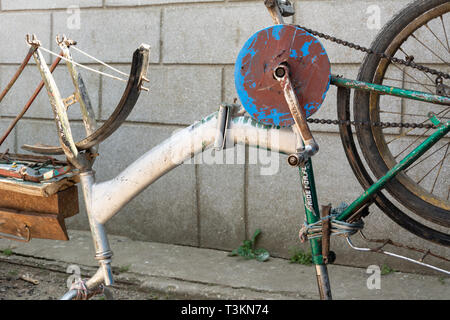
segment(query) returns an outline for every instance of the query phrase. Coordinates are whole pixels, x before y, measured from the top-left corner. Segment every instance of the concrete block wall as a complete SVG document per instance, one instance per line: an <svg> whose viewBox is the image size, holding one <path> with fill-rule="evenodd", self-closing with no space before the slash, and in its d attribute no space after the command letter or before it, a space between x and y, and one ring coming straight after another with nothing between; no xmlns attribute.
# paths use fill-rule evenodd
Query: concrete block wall
<svg viewBox="0 0 450 320"><path fill-rule="evenodd" d="M141 43L148 43L152 47L149 71L150 93L142 95L137 105L125 124L100 147L100 155L95 166L98 180L110 179L145 152L167 138L174 132L215 111L222 101L233 102L237 97L233 80L234 62L242 45L254 32L273 24L261 0L134 0L56 1L0 0L0 87L4 87L26 53L25 33L35 33L47 49L58 51L54 39L57 34L65 34L78 41L79 48L125 72L129 71L132 52ZM308 248L297 240L298 231L304 220L298 171L287 166L285 156L269 155L279 160L279 169L275 175L260 175L264 164L248 160L239 164L184 164L161 178L132 201L107 224L108 232L136 239L229 250L236 248L259 227L262 231L258 245L267 248L272 255L289 258L295 248ZM293 1L298 13L288 20L368 46L378 31L367 28L367 8L372 5L380 6L382 26L397 11L407 4L408 0L388 0L310 1ZM313 128L322 149L314 161L320 204L350 202L363 191L347 163L336 126L315 126ZM18 153L24 143L57 143L52 113L46 95L43 91L1 150L8 148ZM99 122L107 119L120 98L124 84L100 75L82 71ZM37 70L30 64L0 108L0 131L4 129L22 107L40 80ZM435 251L448 256L450 250L427 243L403 230L374 208L373 213L367 220L367 235L379 238L389 237ZM337 263L364 266L386 262L396 269L425 271L419 267L373 254L363 254L350 250L341 239L336 239L332 244L339 257ZM334 73L355 78L363 55L323 41L329 55ZM336 88L331 88L317 117L336 118ZM64 96L72 94L71 84L65 69L61 66L54 74ZM70 229L89 229L84 211L67 221ZM71 110L72 127L76 137L81 137L83 132L79 112ZM88 58L74 53L75 59L99 70L111 72ZM240 147L229 151L242 158L254 154L255 150ZM48 63L55 58L45 53ZM79 21L75 15L79 10Z"/></svg>

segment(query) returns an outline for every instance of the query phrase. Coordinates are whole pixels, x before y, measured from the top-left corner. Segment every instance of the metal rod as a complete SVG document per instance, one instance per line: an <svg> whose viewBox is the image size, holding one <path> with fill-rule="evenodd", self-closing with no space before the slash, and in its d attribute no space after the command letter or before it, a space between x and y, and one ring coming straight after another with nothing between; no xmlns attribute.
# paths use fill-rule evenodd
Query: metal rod
<svg viewBox="0 0 450 320"><path fill-rule="evenodd" d="M300 105L297 97L294 91L294 87L290 78L290 68L286 65L281 64L274 70L274 76L280 84L283 90L285 99L289 107L290 112L294 120L298 130L301 136L305 146L305 150L309 156L312 156L318 152L319 147L312 135L311 131L309 127L304 109Z"/></svg>
<svg viewBox="0 0 450 320"><path fill-rule="evenodd" d="M315 265L316 274L319 292L320 299L323 300L332 300L332 296L329 278L328 274L327 265L323 264L321 265Z"/></svg>
<svg viewBox="0 0 450 320"><path fill-rule="evenodd" d="M450 271L445 270L413 259L396 254L379 249L380 250L376 250L368 248L362 248L354 246L349 237L346 237L346 239L351 248L352 248L359 251L370 252L375 252L379 253L384 254L398 258L409 261L410 262L418 264L422 266L430 268L437 271L445 273L449 275L450 275Z"/></svg>
<svg viewBox="0 0 450 320"><path fill-rule="evenodd" d="M2 92L0 95L0 103L6 95L14 84L23 71L33 54L36 49L36 47L30 47L30 48L27 54L22 63L10 81L6 87Z"/></svg>
<svg viewBox="0 0 450 320"><path fill-rule="evenodd" d="M92 198L93 194L92 189L95 184L95 176L93 171L89 171L80 173L80 178L83 195L86 205L86 211L88 218L94 245L96 253L95 257L98 261L102 272L104 281L107 286L112 285L114 282L111 265L111 259L113 254L111 250L104 225L95 218L92 211Z"/></svg>
<svg viewBox="0 0 450 320"><path fill-rule="evenodd" d="M69 47L74 41L69 40L64 37L62 41L57 41L61 49L64 56L67 60L66 64L72 80L75 90L75 96L80 106L82 116L86 134L88 136L94 133L97 129L97 125L93 108L82 77L72 62L73 60L72 56L70 52ZM90 151L94 154L98 152L98 146L93 146ZM95 159L95 156L92 160L92 163Z"/></svg>
<svg viewBox="0 0 450 320"><path fill-rule="evenodd" d="M97 221L103 224L115 215L121 208L149 185L171 170L180 165L186 160L192 158L197 154L203 152L214 144L217 130L217 111L211 115L178 132L143 155L114 178L108 181L96 183L93 187L92 211ZM263 125L247 117L239 117L231 120L226 133L226 142L237 144L244 144L285 154L294 154L297 139L292 129L275 127Z"/></svg>
<svg viewBox="0 0 450 320"><path fill-rule="evenodd" d="M60 143L68 160L77 168L82 168L83 166L78 161L78 151L72 136L68 116L58 88L52 74L49 69L41 52L38 48L33 55L42 78L45 84L50 102L55 116L55 120Z"/></svg>
<svg viewBox="0 0 450 320"><path fill-rule="evenodd" d="M41 81L33 94L23 108L20 114L17 115L8 128L5 133L0 140L0 147L12 131L18 122L28 110L42 89L44 85L44 81ZM53 72L61 60L61 58L56 58L55 60L50 67L50 72L53 73ZM34 51L30 54L33 55Z"/></svg>
<svg viewBox="0 0 450 320"><path fill-rule="evenodd" d="M382 94L390 95L405 98L431 103L443 105L450 105L450 98L438 95L431 94L419 91L408 90L396 87L382 85L365 82L343 78L335 76L331 76L331 84L341 87L351 88L361 90L375 92Z"/></svg>

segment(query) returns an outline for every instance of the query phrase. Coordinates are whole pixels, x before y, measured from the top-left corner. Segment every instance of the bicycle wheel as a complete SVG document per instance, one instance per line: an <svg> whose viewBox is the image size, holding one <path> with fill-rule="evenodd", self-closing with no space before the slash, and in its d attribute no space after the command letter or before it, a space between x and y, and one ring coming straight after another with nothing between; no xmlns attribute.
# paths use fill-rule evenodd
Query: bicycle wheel
<svg viewBox="0 0 450 320"><path fill-rule="evenodd" d="M450 31L447 26L450 19L450 2L446 0L419 0L410 4L390 21L379 33L372 45L374 51L404 59L411 59L415 62L449 74L450 49L449 42ZM444 227L450 227L450 195L449 180L450 170L448 164L450 139L448 134L427 152L415 163L386 185L386 190L406 208L426 220ZM359 144L364 157L373 174L378 178L382 176L429 136L434 130L425 128L382 128L378 126L358 126L356 132ZM356 121L380 122L427 123L428 119L427 113L431 111L437 114L440 119L446 121L450 118L450 107L371 93L355 91L353 113ZM448 84L448 79L442 80L431 74L409 67L401 66L374 55L367 55L359 71L358 80L436 94L439 89L442 94L444 86L438 86L436 81L443 81L443 85Z"/></svg>

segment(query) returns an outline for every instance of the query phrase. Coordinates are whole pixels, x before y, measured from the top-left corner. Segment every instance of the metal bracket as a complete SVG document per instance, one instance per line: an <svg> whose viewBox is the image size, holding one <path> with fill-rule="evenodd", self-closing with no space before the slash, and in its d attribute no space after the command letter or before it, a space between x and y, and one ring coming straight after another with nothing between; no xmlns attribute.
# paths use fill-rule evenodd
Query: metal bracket
<svg viewBox="0 0 450 320"><path fill-rule="evenodd" d="M442 123L434 112L429 112L427 115L429 119L433 124L434 125L437 127L441 125L442 125Z"/></svg>
<svg viewBox="0 0 450 320"><path fill-rule="evenodd" d="M284 17L288 17L294 15L295 11L292 5L289 0L265 0L264 2L275 24L284 24L283 16Z"/></svg>
<svg viewBox="0 0 450 320"><path fill-rule="evenodd" d="M220 151L226 148L226 137L229 121L232 116L237 116L246 111L241 106L234 104L222 104L219 108L217 120L216 136L213 148L217 151Z"/></svg>
<svg viewBox="0 0 450 320"><path fill-rule="evenodd" d="M281 14L283 17L287 17L291 16L295 14L295 11L293 6L290 2L289 0L277 0L279 9L280 9Z"/></svg>
<svg viewBox="0 0 450 320"><path fill-rule="evenodd" d="M38 40L35 34L27 34L26 37L26 41L30 46L35 47L40 47L41 45L40 41Z"/></svg>
<svg viewBox="0 0 450 320"><path fill-rule="evenodd" d="M63 100L64 105L66 108L67 111L69 107L74 104L78 102L77 98L76 98L75 94L72 94L72 95L64 99Z"/></svg>
<svg viewBox="0 0 450 320"><path fill-rule="evenodd" d="M450 97L450 87L444 84L443 81L442 77L438 77L436 80L436 94L439 95L447 97Z"/></svg>

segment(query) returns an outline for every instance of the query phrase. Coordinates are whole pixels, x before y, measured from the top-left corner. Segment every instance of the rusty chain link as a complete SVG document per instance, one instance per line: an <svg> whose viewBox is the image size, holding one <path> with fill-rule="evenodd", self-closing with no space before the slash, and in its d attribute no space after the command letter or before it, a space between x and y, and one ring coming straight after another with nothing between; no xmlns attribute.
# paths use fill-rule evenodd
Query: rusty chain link
<svg viewBox="0 0 450 320"><path fill-rule="evenodd" d="M297 27L301 28L315 36L322 38L343 46L359 51L369 54L378 56L378 57L386 59L393 63L399 64L420 70L421 71L432 74L445 79L450 79L450 74L445 73L422 65L414 63L412 56L406 58L406 60L391 56L384 53L376 52L369 48L352 43L314 30L298 25Z"/></svg>
<svg viewBox="0 0 450 320"><path fill-rule="evenodd" d="M405 60L387 55L388 54L376 52L369 48L347 41L307 28L303 26L297 25L297 27L301 28L311 34L318 37L349 48L386 59L393 63L404 65L415 69L438 76L438 80L440 78L450 79L450 74L444 73L428 67L417 64L413 62L413 58L409 57ZM436 126L432 124L418 123L408 123L386 122L368 122L344 120L320 119L312 119L310 118L306 120L310 123L321 124L365 126L374 126L386 128L390 127L407 128L423 128L427 129L436 128Z"/></svg>

